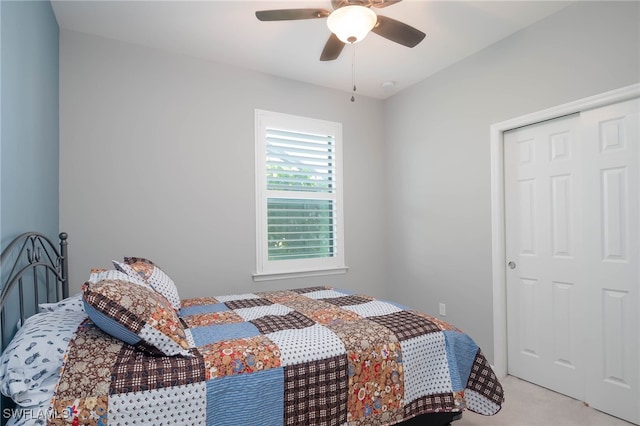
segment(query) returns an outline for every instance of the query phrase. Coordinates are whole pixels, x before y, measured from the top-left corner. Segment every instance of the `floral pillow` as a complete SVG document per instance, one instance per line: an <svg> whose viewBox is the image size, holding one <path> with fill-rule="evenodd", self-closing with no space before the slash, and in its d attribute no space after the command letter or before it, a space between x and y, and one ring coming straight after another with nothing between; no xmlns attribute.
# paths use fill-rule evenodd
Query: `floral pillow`
<svg viewBox="0 0 640 426"><path fill-rule="evenodd" d="M68 345L81 323L88 318L84 311L60 310L39 313L28 318L16 334L0 357L0 392L22 406L26 407L48 403L53 395L58 379Z"/></svg>
<svg viewBox="0 0 640 426"><path fill-rule="evenodd" d="M148 259L137 257L124 257L124 263L114 261L114 266L118 269L128 274L133 274L142 279L155 290L164 296L171 304L175 310L179 310L181 306L181 302L176 285L173 281L163 270Z"/></svg>
<svg viewBox="0 0 640 426"><path fill-rule="evenodd" d="M152 355L165 355L170 356L177 355L192 356L188 350L188 344L184 330L176 312L171 305L164 297L148 287L121 280L103 280L96 283L86 282L83 286L83 298L86 312L94 323L105 332L118 339L135 346Z"/></svg>
<svg viewBox="0 0 640 426"><path fill-rule="evenodd" d="M38 312L53 312L59 310L76 311L84 312L84 305L81 292L80 292L58 302L50 303L40 303L38 306ZM96 283L104 279L118 279L135 283L140 285L147 286L147 284L140 277L132 276L120 271L111 269L112 270L95 268L91 269L89 281L93 283Z"/></svg>

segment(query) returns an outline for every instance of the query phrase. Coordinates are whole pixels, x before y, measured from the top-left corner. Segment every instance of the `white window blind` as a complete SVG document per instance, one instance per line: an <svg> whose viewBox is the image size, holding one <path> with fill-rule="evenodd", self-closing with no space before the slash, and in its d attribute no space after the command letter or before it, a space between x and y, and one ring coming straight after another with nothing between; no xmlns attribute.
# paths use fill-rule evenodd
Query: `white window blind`
<svg viewBox="0 0 640 426"><path fill-rule="evenodd" d="M263 111L256 111L256 163L258 254L257 276L287 274L299 274L344 271L341 178L341 124Z"/></svg>

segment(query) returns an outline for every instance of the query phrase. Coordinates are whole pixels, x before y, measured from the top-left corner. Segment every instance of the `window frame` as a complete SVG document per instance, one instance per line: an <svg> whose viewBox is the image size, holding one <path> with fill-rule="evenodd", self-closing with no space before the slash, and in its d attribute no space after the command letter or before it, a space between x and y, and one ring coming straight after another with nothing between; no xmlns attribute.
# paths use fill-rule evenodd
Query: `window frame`
<svg viewBox="0 0 640 426"><path fill-rule="evenodd" d="M289 278L339 274L345 273L348 269L345 264L343 183L342 134L342 123L256 109L255 118L256 228L256 271L253 275L254 281L262 281ZM335 204L335 223L334 236L336 253L329 257L285 260L269 260L267 203L269 198L282 198L277 195L285 195L282 191L267 190L266 156L266 129L275 129L317 135L329 135L334 137L335 167L335 183L333 195L329 197ZM304 199L318 199L303 191L286 191L289 198Z"/></svg>

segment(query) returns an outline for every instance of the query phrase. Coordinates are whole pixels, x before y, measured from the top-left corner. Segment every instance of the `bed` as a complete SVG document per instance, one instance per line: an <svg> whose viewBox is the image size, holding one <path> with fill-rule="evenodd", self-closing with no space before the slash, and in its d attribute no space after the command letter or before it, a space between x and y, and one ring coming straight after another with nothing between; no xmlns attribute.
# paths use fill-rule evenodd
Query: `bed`
<svg viewBox="0 0 640 426"><path fill-rule="evenodd" d="M162 268L146 258L128 257L113 261L113 268L90 270L80 293L69 296L67 237L63 232L57 245L40 233L21 234L2 254L1 328L3 353L0 359L0 390L2 394L2 424L95 425L373 425L446 425L461 418L464 409L491 416L499 411L505 397L498 379L473 339L452 325L398 303L323 285L303 288L181 299L176 284Z"/></svg>

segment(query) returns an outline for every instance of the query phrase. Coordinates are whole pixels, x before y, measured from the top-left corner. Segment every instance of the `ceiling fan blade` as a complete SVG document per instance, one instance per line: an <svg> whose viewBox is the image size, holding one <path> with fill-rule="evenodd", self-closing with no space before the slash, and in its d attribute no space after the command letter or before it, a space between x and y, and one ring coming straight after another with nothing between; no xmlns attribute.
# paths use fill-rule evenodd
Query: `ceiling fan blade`
<svg viewBox="0 0 640 426"><path fill-rule="evenodd" d="M384 8L395 4L400 2L402 0L370 0L371 2L371 6L375 8Z"/></svg>
<svg viewBox="0 0 640 426"><path fill-rule="evenodd" d="M335 34L331 33L330 37L325 45L320 58L321 61L329 61L337 59L340 54L344 48L345 44L337 38Z"/></svg>
<svg viewBox="0 0 640 426"><path fill-rule="evenodd" d="M291 20L312 19L323 18L327 17L330 13L329 11L322 9L283 9L279 10L274 10L256 11L255 13L257 18L261 21L276 21Z"/></svg>
<svg viewBox="0 0 640 426"><path fill-rule="evenodd" d="M408 47L414 47L423 40L426 34L419 30L413 27L401 22L385 16L378 15L378 20L376 26L371 31L385 38Z"/></svg>
<svg viewBox="0 0 640 426"><path fill-rule="evenodd" d="M402 0L331 0L332 6L334 10L345 6L354 5L359 5L367 7L382 8L393 5L401 1Z"/></svg>

